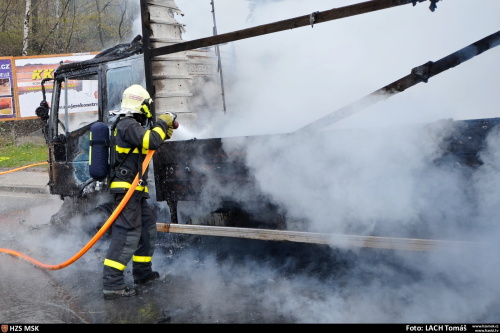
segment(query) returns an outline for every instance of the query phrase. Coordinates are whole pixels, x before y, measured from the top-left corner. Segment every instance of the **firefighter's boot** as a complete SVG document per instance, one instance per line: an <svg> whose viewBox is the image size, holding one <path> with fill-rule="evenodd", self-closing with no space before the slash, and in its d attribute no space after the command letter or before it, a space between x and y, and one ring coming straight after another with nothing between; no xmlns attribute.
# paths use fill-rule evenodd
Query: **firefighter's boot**
<svg viewBox="0 0 500 333"><path fill-rule="evenodd" d="M159 272L154 271L145 277L141 279L134 279L134 283L137 285L144 285L157 280L160 278Z"/></svg>
<svg viewBox="0 0 500 333"><path fill-rule="evenodd" d="M125 287L127 288L116 290L103 290L103 295L105 300L110 300L120 298L126 298L135 296L139 295L137 289L133 288Z"/></svg>

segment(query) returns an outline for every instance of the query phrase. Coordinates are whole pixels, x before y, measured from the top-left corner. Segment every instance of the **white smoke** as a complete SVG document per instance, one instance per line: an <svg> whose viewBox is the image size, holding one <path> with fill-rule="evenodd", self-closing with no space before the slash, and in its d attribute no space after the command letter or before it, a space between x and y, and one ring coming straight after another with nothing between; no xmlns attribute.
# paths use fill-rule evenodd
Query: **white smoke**
<svg viewBox="0 0 500 333"><path fill-rule="evenodd" d="M431 60L437 60L494 32L496 27L495 9L500 5L490 0L479 5L466 1L456 1L452 4L442 1L435 12L430 12L427 1L414 6L408 5L235 42L221 47L223 55L232 55L221 62L230 83L226 88L228 107L227 115L212 114L204 121L207 125L196 137L226 137L295 132L294 136L263 137L263 143L248 145L247 161L263 191L285 206L293 218L310 220L312 230L339 232L354 231L369 234L382 228L386 233L407 223L411 231L424 220L466 221L475 211L455 173L444 174L429 163L439 155L439 143L447 133L446 127L436 126L432 129L421 125L443 119L466 119L498 116L498 99L494 91L500 84L492 72L499 71L493 60L499 51L492 49L460 65L384 101L367 108L319 133L300 132L300 128L408 74L412 68ZM333 8L330 1L258 1L214 1L218 34L229 32ZM186 40L210 36L214 24L209 5L205 7L185 1L177 1L178 6L187 14L180 19L187 25ZM439 234L437 226L427 225L427 232ZM227 140L226 150L242 148ZM485 15L479 26L475 21L475 17L484 11ZM336 6L349 5L350 1L340 1ZM409 236L404 229L397 234Z"/></svg>
<svg viewBox="0 0 500 333"><path fill-rule="evenodd" d="M215 137L248 134L260 134L293 131L356 100L410 73L411 69L430 61L435 61L497 31L498 23L496 16L499 4L493 0L477 3L464 0L450 2L440 1L435 12L428 10L429 2L406 5L314 25L238 41L221 46L222 62L226 83L227 115L220 121L214 121L211 135ZM462 119L498 116L495 84L498 80L498 68L495 61L500 51L493 49L433 78L366 110L338 124L343 127L353 127L426 122L445 118ZM352 4L352 1L285 1L260 1L251 6L251 2L219 0L215 4L217 30L220 34ZM204 7L198 3L183 0L176 2L186 15L177 19L186 24L185 40L210 36L214 25L209 2Z"/></svg>
<svg viewBox="0 0 500 333"><path fill-rule="evenodd" d="M433 162L442 152L439 145L450 132L450 123L441 119L469 119L498 117L498 90L499 86L498 49L493 49L403 92L316 133L302 132L300 128L333 112L410 73L411 69L430 61L435 61L495 32L498 28L499 4L496 0L476 2L458 0L438 2L435 13L428 9L429 2L408 5L235 42L221 47L226 86L227 115L211 115L205 120L206 126L196 137L228 137L225 148L228 153L242 149L241 142L228 138L249 135L295 133L291 135L264 136L246 147L247 163L263 192L285 207L291 222L289 228L332 233L479 242L493 244L500 234L500 228L495 218L498 213L498 154L495 150L495 131L481 157L488 162L470 176L465 169L439 168ZM498 292L498 262L493 249L483 251L436 253L417 255L400 252L382 255L376 251L369 261L361 255L348 275L345 289L331 288L315 280L291 280L265 296L269 305L280 298L282 311L292 315L300 322L470 322L498 318L498 303L493 295ZM268 1L254 2L218 0L215 6L219 34L352 4L348 1ZM176 2L186 15L182 19L187 28L184 40L210 36L213 25L210 6L180 0ZM313 300L297 291L305 285L322 296ZM254 276L263 276L267 273L256 269Z"/></svg>

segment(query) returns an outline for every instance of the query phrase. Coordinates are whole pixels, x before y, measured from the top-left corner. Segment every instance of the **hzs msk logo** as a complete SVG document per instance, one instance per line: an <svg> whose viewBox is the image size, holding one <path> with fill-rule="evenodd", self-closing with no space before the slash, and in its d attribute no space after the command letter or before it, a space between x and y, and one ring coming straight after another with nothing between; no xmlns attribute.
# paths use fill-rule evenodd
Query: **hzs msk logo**
<svg viewBox="0 0 500 333"><path fill-rule="evenodd" d="M1 331L4 333L8 332L8 327L9 329L8 325L1 325Z"/></svg>

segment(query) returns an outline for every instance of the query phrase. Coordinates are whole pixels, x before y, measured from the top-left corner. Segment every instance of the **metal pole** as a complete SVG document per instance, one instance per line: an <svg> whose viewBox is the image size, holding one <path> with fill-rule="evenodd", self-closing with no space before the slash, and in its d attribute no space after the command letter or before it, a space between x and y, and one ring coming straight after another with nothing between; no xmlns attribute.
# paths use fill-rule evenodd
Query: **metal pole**
<svg viewBox="0 0 500 333"><path fill-rule="evenodd" d="M302 131L316 131L325 128L358 112L374 104L386 99L407 89L421 82L427 83L428 79L460 64L492 48L500 45L500 30L494 33L434 62L430 61L427 63L412 69L411 73L402 78L387 85L356 101L329 114L318 119L311 123L296 130L295 132Z"/></svg>
<svg viewBox="0 0 500 333"><path fill-rule="evenodd" d="M155 96L156 92L153 80L152 69L152 59L150 43L151 33L150 28L150 16L148 4L147 0L141 0L140 3L141 25L144 60L146 90L150 93L151 96ZM150 110L153 116L153 121L156 121L156 116L155 103L150 104Z"/></svg>
<svg viewBox="0 0 500 333"><path fill-rule="evenodd" d="M311 26L325 22L377 11L418 2L425 0L374 0L343 7L335 8L321 12L316 12L306 15L272 23L227 33L215 36L207 37L152 49L151 54L152 57L190 50L198 48L211 46L278 32L306 26Z"/></svg>
<svg viewBox="0 0 500 333"><path fill-rule="evenodd" d="M223 109L224 113L226 113L225 94L224 89L223 74L221 62L221 57L220 55L219 44L215 45L215 49L218 60L218 71L220 75L221 89L221 93L223 105ZM215 15L214 0L211 1L212 8L213 20L214 24L213 31L213 35L216 36L217 34L216 19Z"/></svg>

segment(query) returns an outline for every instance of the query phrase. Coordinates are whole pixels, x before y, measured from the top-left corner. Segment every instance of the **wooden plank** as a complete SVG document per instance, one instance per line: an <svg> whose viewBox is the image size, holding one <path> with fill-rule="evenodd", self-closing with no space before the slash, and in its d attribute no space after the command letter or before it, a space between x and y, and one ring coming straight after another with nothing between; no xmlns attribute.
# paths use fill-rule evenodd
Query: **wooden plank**
<svg viewBox="0 0 500 333"><path fill-rule="evenodd" d="M190 50L199 48L212 46L230 42L254 37L305 26L312 26L316 24L357 15L403 5L413 3L417 0L374 0L365 2L314 13L294 18L232 32L175 44L151 49L151 55L152 57Z"/></svg>
<svg viewBox="0 0 500 333"><path fill-rule="evenodd" d="M415 251L434 251L470 248L477 249L489 244L474 242L455 241L422 239L400 238L334 234L329 234L279 230L227 227L200 225L174 224L157 223L157 230L160 232L197 235L227 237L251 239L270 241L279 241L322 244L343 248L355 247L396 250Z"/></svg>

